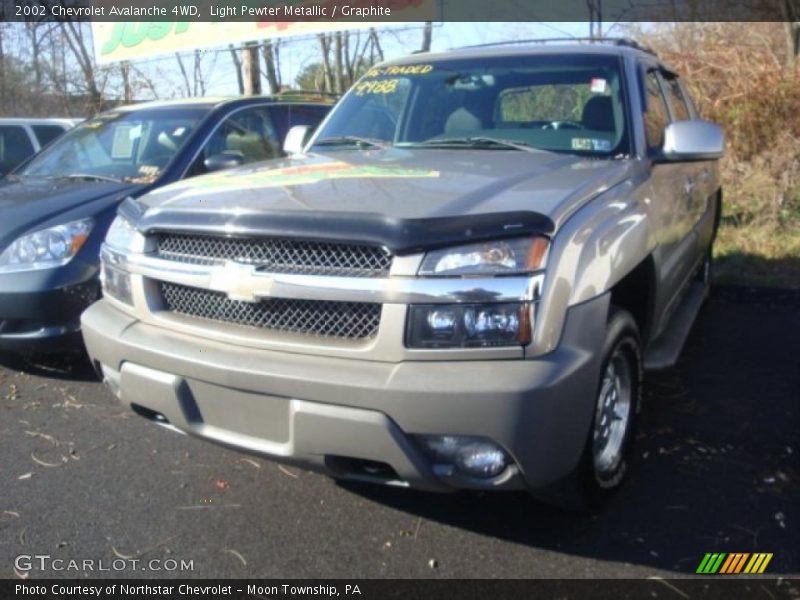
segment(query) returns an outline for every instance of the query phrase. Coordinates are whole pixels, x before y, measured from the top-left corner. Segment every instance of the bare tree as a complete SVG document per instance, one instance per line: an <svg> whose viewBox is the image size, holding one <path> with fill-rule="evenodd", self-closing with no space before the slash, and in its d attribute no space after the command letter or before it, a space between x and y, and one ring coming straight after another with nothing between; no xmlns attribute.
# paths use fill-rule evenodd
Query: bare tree
<svg viewBox="0 0 800 600"><path fill-rule="evenodd" d="M83 76L86 92L89 98L90 108L96 111L102 107L103 99L96 76L96 71L93 58L88 50L83 24L70 21L63 21L59 23L64 37Z"/></svg>
<svg viewBox="0 0 800 600"><path fill-rule="evenodd" d="M190 83L189 77L180 53L176 52L175 55L178 65L184 84L184 88L186 93L186 97L190 97L193 95L192 91L192 87Z"/></svg>
<svg viewBox="0 0 800 600"><path fill-rule="evenodd" d="M241 59L237 50L233 44L229 45L229 50L233 64L234 64L237 79L239 94L242 95L244 94L244 80L242 70L242 63Z"/></svg>

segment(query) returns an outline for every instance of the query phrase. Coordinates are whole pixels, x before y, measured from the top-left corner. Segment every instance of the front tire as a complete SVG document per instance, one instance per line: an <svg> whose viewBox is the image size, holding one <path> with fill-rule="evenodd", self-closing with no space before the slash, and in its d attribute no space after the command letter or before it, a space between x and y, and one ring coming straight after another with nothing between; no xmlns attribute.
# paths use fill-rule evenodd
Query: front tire
<svg viewBox="0 0 800 600"><path fill-rule="evenodd" d="M632 445L635 435L636 418L641 404L642 376L641 346L638 328L631 314L626 310L612 306L609 314L604 342L602 348L602 358L591 424L580 461L573 472L557 484L538 496L547 502L569 510L582 512L595 510L603 506L622 484L628 469Z"/></svg>

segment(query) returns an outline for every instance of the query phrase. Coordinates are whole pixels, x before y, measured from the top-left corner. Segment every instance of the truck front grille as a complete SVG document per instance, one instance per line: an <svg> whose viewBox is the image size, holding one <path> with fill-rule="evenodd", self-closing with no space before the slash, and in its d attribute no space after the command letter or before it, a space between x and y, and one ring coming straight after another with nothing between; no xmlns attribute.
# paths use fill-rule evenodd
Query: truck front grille
<svg viewBox="0 0 800 600"><path fill-rule="evenodd" d="M267 272L281 273L359 277L384 277L388 275L393 256L385 249L377 246L271 238L241 238L169 233L157 236L158 257L168 260L193 264L220 264L231 261L255 265Z"/></svg>
<svg viewBox="0 0 800 600"><path fill-rule="evenodd" d="M372 338L376 335L379 327L382 305L374 303L301 300L273 298L254 303L232 300L222 293L165 282L158 282L162 297L168 310L184 315L280 332L357 340Z"/></svg>

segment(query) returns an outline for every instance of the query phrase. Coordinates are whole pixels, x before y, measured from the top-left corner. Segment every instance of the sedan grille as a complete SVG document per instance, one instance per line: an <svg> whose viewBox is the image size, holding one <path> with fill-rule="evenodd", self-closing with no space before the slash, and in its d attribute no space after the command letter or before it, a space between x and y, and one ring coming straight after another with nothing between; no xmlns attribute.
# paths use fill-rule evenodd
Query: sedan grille
<svg viewBox="0 0 800 600"><path fill-rule="evenodd" d="M232 300L223 293L164 282L159 282L161 293L167 308L173 312L189 316L288 333L302 334L358 340L371 338L376 335L379 327L382 305L374 303L323 301L273 298L254 303Z"/></svg>
<svg viewBox="0 0 800 600"><path fill-rule="evenodd" d="M270 238L238 238L185 234L163 234L157 237L158 254L162 259L193 264L221 264L228 261L250 264L271 273L281 273L361 277L383 277L388 275L392 259L391 254L382 247L363 245Z"/></svg>

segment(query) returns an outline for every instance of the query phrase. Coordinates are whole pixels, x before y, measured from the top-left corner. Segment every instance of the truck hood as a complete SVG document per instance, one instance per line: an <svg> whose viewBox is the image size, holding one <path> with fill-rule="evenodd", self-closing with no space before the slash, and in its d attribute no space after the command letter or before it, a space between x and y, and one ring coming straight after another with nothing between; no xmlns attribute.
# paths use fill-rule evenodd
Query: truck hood
<svg viewBox="0 0 800 600"><path fill-rule="evenodd" d="M476 226L494 223L489 229L518 228L550 234L584 202L629 176L630 161L587 159L572 155L506 150L440 149L391 149L384 150L340 151L289 158L200 177L161 188L139 199L146 214L138 223L141 230L175 229L222 231L262 231L269 223L285 235L308 235L313 228L315 237L334 237L343 230L360 233L354 237L380 242L398 249L403 235L421 235L421 223L438 224L427 228L427 238L453 234L455 228L470 237ZM362 235L370 223L393 232L389 237ZM482 237L493 235L492 231L484 231Z"/></svg>
<svg viewBox="0 0 800 600"><path fill-rule="evenodd" d="M62 179L30 178L17 181L7 180L0 181L0 251L15 239L26 233L79 218L91 216L96 212L107 207L110 202L116 202L126 195L134 192L143 186L119 182L73 181Z"/></svg>

